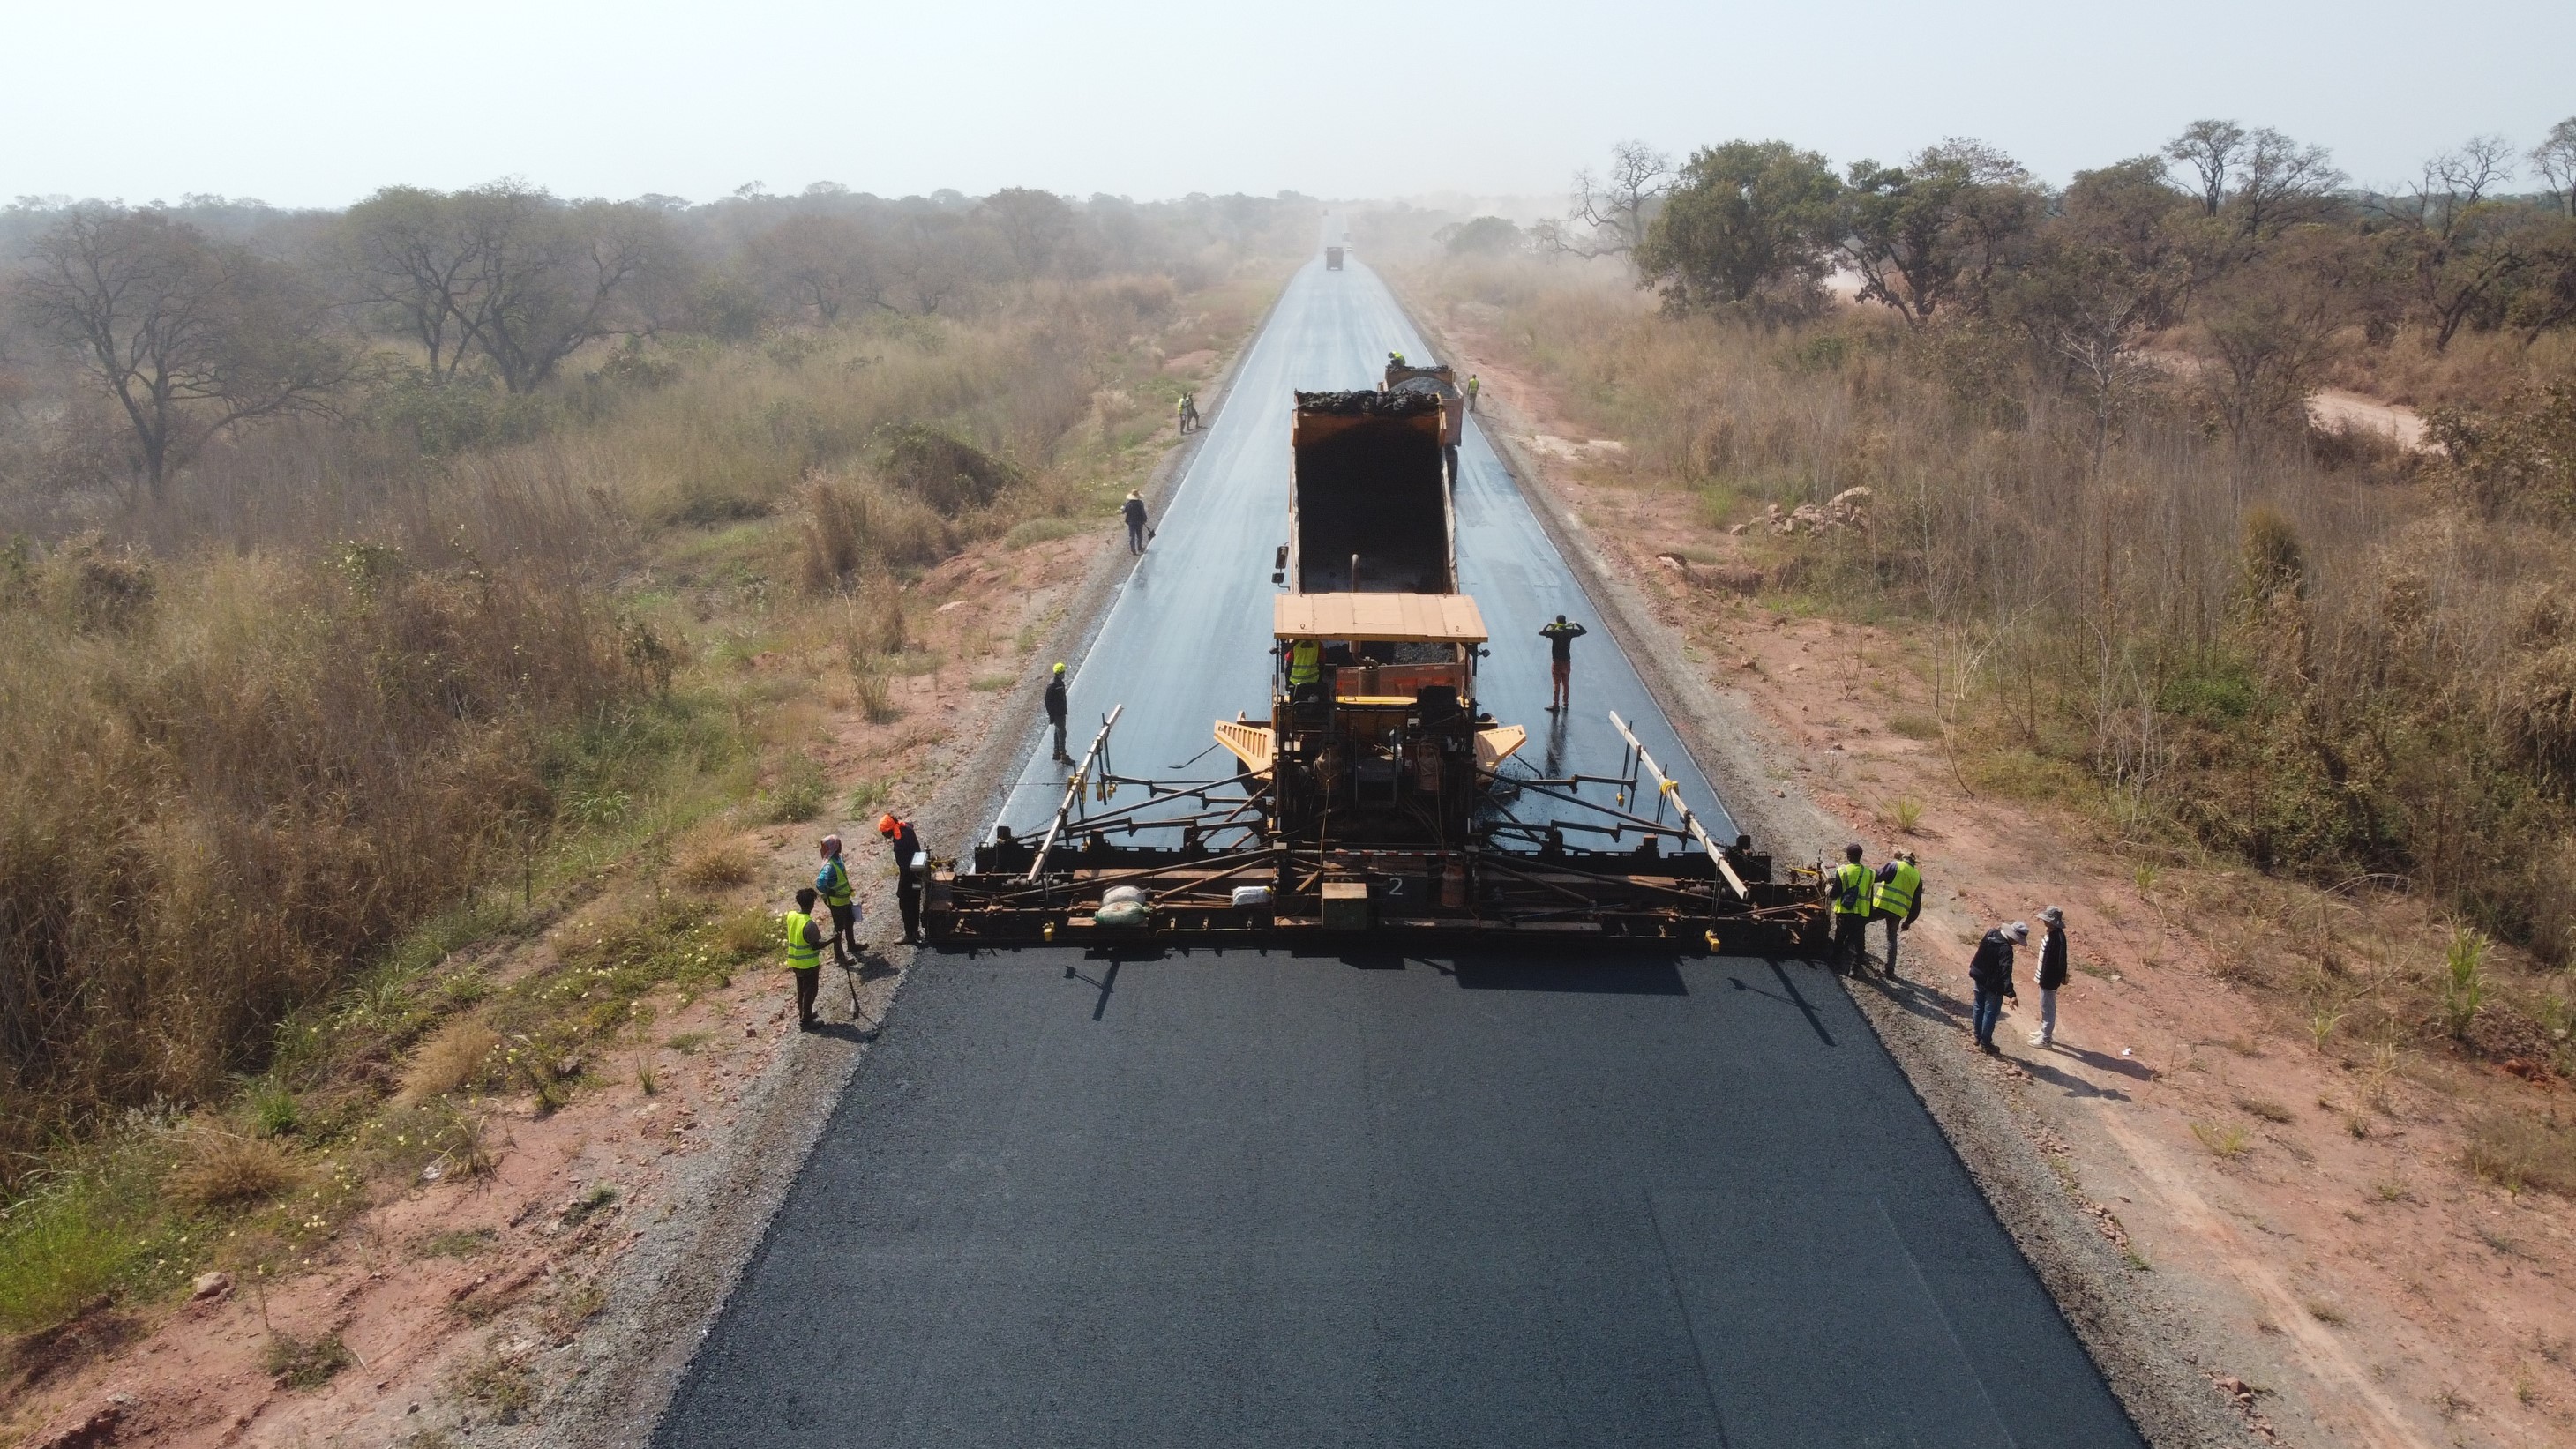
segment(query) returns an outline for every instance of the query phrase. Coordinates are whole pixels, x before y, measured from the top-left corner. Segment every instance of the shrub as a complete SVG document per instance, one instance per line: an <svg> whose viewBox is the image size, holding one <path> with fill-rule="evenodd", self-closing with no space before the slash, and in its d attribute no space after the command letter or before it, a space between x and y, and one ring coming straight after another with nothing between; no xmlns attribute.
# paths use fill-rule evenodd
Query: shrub
<svg viewBox="0 0 2576 1449"><path fill-rule="evenodd" d="M503 1039L488 1025L479 1020L468 1019L448 1023L423 1042L403 1069L397 1101L404 1105L416 1105L441 1097L473 1082L490 1067Z"/></svg>
<svg viewBox="0 0 2576 1449"><path fill-rule="evenodd" d="M272 1139L240 1136L212 1129L191 1129L184 1156L165 1181L165 1190L179 1203L198 1210L265 1202L283 1196L301 1184L305 1175L289 1151Z"/></svg>
<svg viewBox="0 0 2576 1449"><path fill-rule="evenodd" d="M684 851L674 865L673 874L683 884L703 889L724 889L748 883L755 875L756 863L751 847L739 840L721 839L701 842Z"/></svg>
<svg viewBox="0 0 2576 1449"><path fill-rule="evenodd" d="M1039 517L1025 520L1011 528L1005 536L1003 542L1005 547L1014 551L1024 549L1038 543L1074 536L1083 531L1082 526L1071 520L1055 517Z"/></svg>
<svg viewBox="0 0 2576 1449"><path fill-rule="evenodd" d="M895 487L924 501L941 515L952 519L968 510L989 505L1002 490L1022 481L1019 470L948 434L916 424L898 422L881 429L874 446L880 470Z"/></svg>
<svg viewBox="0 0 2576 1449"><path fill-rule="evenodd" d="M263 1368L279 1386L292 1389L310 1389L320 1387L355 1360L338 1335L332 1332L308 1343L285 1333L274 1333L263 1351Z"/></svg>

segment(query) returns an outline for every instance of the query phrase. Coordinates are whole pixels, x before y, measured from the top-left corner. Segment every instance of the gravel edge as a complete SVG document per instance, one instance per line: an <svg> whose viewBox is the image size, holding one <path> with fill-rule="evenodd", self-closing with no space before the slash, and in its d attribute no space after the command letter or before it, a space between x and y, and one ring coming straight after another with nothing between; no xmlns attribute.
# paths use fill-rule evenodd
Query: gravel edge
<svg viewBox="0 0 2576 1449"><path fill-rule="evenodd" d="M733 1112L744 1128L669 1176L676 1193L613 1269L609 1305L570 1348L564 1386L523 1440L568 1449L604 1449L648 1443L806 1159L870 1045L894 1025L904 975L891 983L876 1027L848 1034L800 1035L745 1092ZM1021 759L1037 741L1041 681L1032 673L995 701L996 726L972 741L956 740L933 761L930 799L916 814L928 841L963 841L974 835L1007 793ZM1039 653L1071 658L1090 647L1135 561L1105 546L1096 553ZM1239 365L1268 326L1296 273L1288 275L1264 313L1202 391L1202 429L1167 450L1142 487L1158 515L1228 399ZM911 947L879 948L885 959L907 975L916 955ZM1025 730L1007 727L1013 717L1032 721Z"/></svg>
<svg viewBox="0 0 2576 1449"><path fill-rule="evenodd" d="M2192 1362L2187 1319L2113 1249L2014 1117L2016 1107L1959 1047L1959 1032L1949 1022L1924 1020L1881 990L1838 977L2149 1444L2164 1449L2246 1444L2253 1439L2241 1415ZM1822 858L1849 834L1849 826L1813 802L1780 766L1790 755L1743 692L1723 689L1683 667L1685 640L1661 619L1632 580L1612 569L1580 519L1553 490L1531 483L1543 475L1514 436L1534 431L1509 403L1490 393L1479 398L1478 420L1494 450L1679 737L1743 830L1784 860ZM1457 349L1399 294L1399 307L1435 353L1456 356Z"/></svg>

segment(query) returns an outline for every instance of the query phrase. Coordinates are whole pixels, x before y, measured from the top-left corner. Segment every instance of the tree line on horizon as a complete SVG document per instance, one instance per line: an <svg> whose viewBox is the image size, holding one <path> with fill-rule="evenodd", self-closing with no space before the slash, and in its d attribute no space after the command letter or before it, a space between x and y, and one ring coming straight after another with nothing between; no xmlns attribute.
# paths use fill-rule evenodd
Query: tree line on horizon
<svg viewBox="0 0 2576 1449"><path fill-rule="evenodd" d="M513 179L455 191L390 185L343 211L288 211L206 195L171 206L27 197L0 212L0 489L154 502L208 443L259 419L347 414L385 405L420 413L433 430L458 415L458 395L523 397L547 387L583 349L685 335L740 342L779 327L828 327L860 318L969 315L1010 289L1119 271L1167 271L1186 290L1311 223L1320 208L1303 197L1203 196L1142 205L1107 195L1076 201L1035 189L884 199L825 182L788 197L750 188L704 206L655 195L628 201L563 198Z"/></svg>

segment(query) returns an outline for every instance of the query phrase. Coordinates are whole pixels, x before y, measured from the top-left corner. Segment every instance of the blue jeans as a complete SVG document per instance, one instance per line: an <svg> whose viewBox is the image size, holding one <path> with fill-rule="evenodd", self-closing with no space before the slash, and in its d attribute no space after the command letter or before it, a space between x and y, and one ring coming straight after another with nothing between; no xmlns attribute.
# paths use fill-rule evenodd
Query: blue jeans
<svg viewBox="0 0 2576 1449"><path fill-rule="evenodd" d="M2002 993L1980 989L1975 991L1972 1012L1972 1023L1977 1044L1982 1047L1992 1045L1994 1032L2002 1014L2004 997Z"/></svg>

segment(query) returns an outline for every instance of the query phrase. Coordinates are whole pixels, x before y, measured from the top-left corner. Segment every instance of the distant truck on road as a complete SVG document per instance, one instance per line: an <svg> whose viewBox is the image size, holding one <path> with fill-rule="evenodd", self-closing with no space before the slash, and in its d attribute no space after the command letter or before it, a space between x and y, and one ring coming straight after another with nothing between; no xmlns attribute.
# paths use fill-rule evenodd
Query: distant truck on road
<svg viewBox="0 0 2576 1449"><path fill-rule="evenodd" d="M1343 271L1345 250L1342 246L1329 246L1325 249L1326 265L1328 270Z"/></svg>

